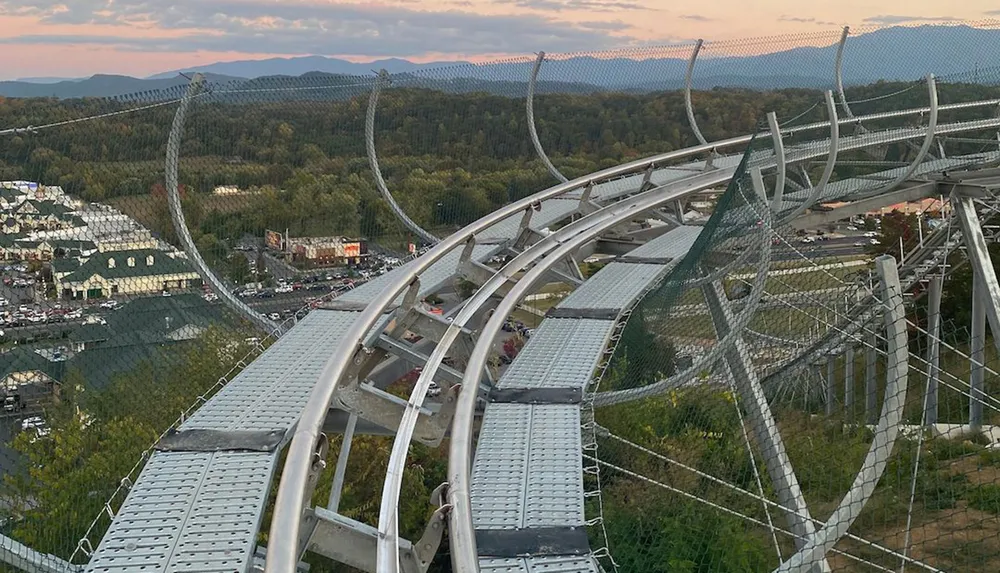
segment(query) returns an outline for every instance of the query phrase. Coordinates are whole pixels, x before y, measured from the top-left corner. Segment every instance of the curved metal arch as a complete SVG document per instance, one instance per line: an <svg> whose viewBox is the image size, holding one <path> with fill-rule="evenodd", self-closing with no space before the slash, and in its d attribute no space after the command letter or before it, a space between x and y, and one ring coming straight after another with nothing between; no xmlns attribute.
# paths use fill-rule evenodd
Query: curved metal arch
<svg viewBox="0 0 1000 573"><path fill-rule="evenodd" d="M854 115L851 110L846 98L843 83L842 71L844 50L850 31L850 26L845 26L843 30L837 51L835 65L835 80L838 97L848 119L854 119Z"/></svg>
<svg viewBox="0 0 1000 573"><path fill-rule="evenodd" d="M641 172L654 164L696 155L710 150L713 146L694 146L608 168L544 190L505 206L483 217L439 242L407 268L407 272L390 281L359 315L343 336L339 347L333 351L318 377L319 383L313 388L293 434L280 480L269 533L269 551L265 566L265 573L275 573L294 570L298 558L297 547L301 524L301 513L305 505L315 446L320 442L321 430L330 403L345 372L354 360L363 360L361 342L393 300L428 268L471 237L492 225L537 203L595 183ZM720 142L714 146L721 147L749 142L752 136L744 136Z"/></svg>
<svg viewBox="0 0 1000 573"><path fill-rule="evenodd" d="M264 331L283 333L283 327L259 313L234 296L208 266L195 245L187 226L179 195L178 176L179 150L184 129L187 111L191 101L203 84L205 77L201 74L195 74L190 83L186 93L179 103L168 138L166 154L165 175L168 204L174 229L182 243L183 248L202 280L209 284L226 305Z"/></svg>
<svg viewBox="0 0 1000 573"><path fill-rule="evenodd" d="M757 274L751 288L751 292L743 309L735 318L729 332L720 339L716 345L688 368L665 379L642 387L598 393L594 397L594 405L602 407L624 403L661 394L679 387L689 381L699 373L715 365L742 335L744 330L757 310L762 297L768 269L770 265L770 250L771 244L768 233L762 231L761 260L757 266ZM754 187L761 194L765 188L760 168L754 168L751 172ZM765 221L764 230L770 226L770 209L765 209L761 219Z"/></svg>
<svg viewBox="0 0 1000 573"><path fill-rule="evenodd" d="M301 515L305 502L314 447L320 440L320 429L327 412L327 406L348 366L358 356L359 344L393 300L426 269L476 233L536 203L597 182L640 172L652 165L699 154L710 150L749 143L754 136L745 135L702 146L695 146L609 168L542 191L513 203L485 216L456 233L445 238L413 263L406 272L388 283L359 316L344 335L342 344L333 352L324 367L301 415L290 444L279 486L269 537L273 552L269 551L265 567L267 573L294 569ZM953 109L982 106L983 101L964 104L949 104ZM910 115L921 110L908 110L891 113L892 117ZM828 122L821 122L817 125L801 126L802 130L828 126ZM974 127L995 126L996 122L978 121ZM897 136L888 139L901 140L909 136ZM954 126L949 132L959 132Z"/></svg>
<svg viewBox="0 0 1000 573"><path fill-rule="evenodd" d="M772 201L772 210L778 212L781 206L786 180L787 171L786 156L783 139L775 112L768 112L767 119L773 142L777 173L774 193Z"/></svg>
<svg viewBox="0 0 1000 573"><path fill-rule="evenodd" d="M813 188L808 198L783 219L790 220L796 217L815 204L821 196L833 173L839 150L839 124L836 107L833 98L832 92L828 90L824 95L826 103L828 116L830 120L830 151L820 179Z"/></svg>
<svg viewBox="0 0 1000 573"><path fill-rule="evenodd" d="M882 256L875 261L882 280L882 304L886 306L885 325L889 347L887 354L887 385L884 396L883 409L868 453L850 489L823 527L794 555L775 569L775 573L806 570L825 555L846 533L866 505L885 469L894 444L897 438L907 391L906 384L908 373L907 361L908 353L905 316L901 289L895 261L891 256Z"/></svg>
<svg viewBox="0 0 1000 573"><path fill-rule="evenodd" d="M541 50L538 54L529 79L526 103L526 108L527 120L530 138L537 154L551 175L561 182L564 183L569 181L552 163L544 150L537 133L534 115L533 103L538 75L545 56L545 52Z"/></svg>
<svg viewBox="0 0 1000 573"><path fill-rule="evenodd" d="M698 39L689 60L685 78L685 107L689 124L696 138L700 144L704 145L708 143L701 132L697 123L693 109L692 96L692 78L695 65L698 56L703 45L703 39Z"/></svg>
<svg viewBox="0 0 1000 573"><path fill-rule="evenodd" d="M612 204L574 221L531 246L514 257L477 290L455 317L430 355L415 383L396 435L386 473L380 506L377 569L380 573L395 573L397 569L398 528L397 511L407 453L422 403L437 371L459 335L467 324L501 287L534 261L543 260L542 265L551 266L561 259L549 254L567 241L588 240L603 230L609 221L617 224L622 217L635 217L639 209L627 209L627 205L640 204L647 211L670 201L671 195L660 187L624 202ZM463 390L460 396L467 394L477 395L478 382L470 382L467 376L463 381ZM469 374L470 378L477 378L476 374Z"/></svg>
<svg viewBox="0 0 1000 573"><path fill-rule="evenodd" d="M593 236L635 215L670 201L685 191L665 189L659 192L650 192L645 196L636 196L628 207L618 203L605 208L616 215L607 218L586 232L559 243L557 247L523 276L500 302L487 323L481 330L477 344L469 359L462 382L464 390L460 393L453 420L449 457L448 480L448 499L452 507L449 517L450 545L454 570L459 573L478 573L478 558L471 514L471 489L469 481L471 468L472 423L477 397L476 386L491 346L487 341L492 340L500 330L505 319L532 286L549 268ZM766 277L766 272L757 278L762 284Z"/></svg>
<svg viewBox="0 0 1000 573"><path fill-rule="evenodd" d="M937 127L939 114L938 95L935 78L933 74L927 76L927 83L929 99L929 116L927 129L924 140L913 161L898 177L874 193L880 194L891 191L911 177L925 158L933 144Z"/></svg>
<svg viewBox="0 0 1000 573"><path fill-rule="evenodd" d="M389 73L383 69L379 73L372 88L366 113L365 132L366 151L376 186L379 192L389 205L392 211L405 226L427 243L434 244L438 242L438 238L421 227L408 216L398 204L388 189L379 166L374 139L374 125L377 106L381 90L389 84Z"/></svg>

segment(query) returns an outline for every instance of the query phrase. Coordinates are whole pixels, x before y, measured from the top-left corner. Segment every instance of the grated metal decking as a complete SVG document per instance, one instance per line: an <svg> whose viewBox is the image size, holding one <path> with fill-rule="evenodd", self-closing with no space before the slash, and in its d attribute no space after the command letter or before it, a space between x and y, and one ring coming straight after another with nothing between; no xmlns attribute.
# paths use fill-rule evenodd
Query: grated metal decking
<svg viewBox="0 0 1000 573"><path fill-rule="evenodd" d="M86 568L88 572L115 573L148 573L181 571L197 573L247 572L252 563L263 511L280 450L273 452L155 452L149 460ZM181 430L277 431L289 436L306 403L331 350L337 348L343 335L360 313L351 311L318 309L310 313L181 425ZM451 251L422 274L421 292L426 293L442 286L456 271L461 249ZM537 228L560 221L576 210L579 201L556 199L543 202L541 211L534 214L530 226ZM342 295L338 300L365 303L373 299L393 277L406 272L406 265ZM518 229L522 214L515 214L487 230L483 237L512 239ZM500 249L498 245L478 245L472 255L480 261Z"/></svg>
<svg viewBox="0 0 1000 573"><path fill-rule="evenodd" d="M477 530L519 530L550 527L581 527L585 525L580 426L580 408L578 404L490 403L485 410L473 468L471 489L473 522ZM617 321L582 318L550 318L544 320L497 384L500 389L583 388L589 383ZM609 308L621 311L673 265L690 248L701 229L679 227L648 243L645 247L651 253L667 253L677 255L668 265L617 263L609 264L559 304L557 308ZM485 572L598 572L598 566L590 556L547 556L480 557L480 569Z"/></svg>

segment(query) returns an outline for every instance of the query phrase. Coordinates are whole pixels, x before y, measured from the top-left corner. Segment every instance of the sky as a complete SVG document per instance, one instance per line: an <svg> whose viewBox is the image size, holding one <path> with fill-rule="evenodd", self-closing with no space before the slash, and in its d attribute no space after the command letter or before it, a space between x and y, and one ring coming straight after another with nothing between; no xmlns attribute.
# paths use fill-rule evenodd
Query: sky
<svg viewBox="0 0 1000 573"><path fill-rule="evenodd" d="M822 0L811 2L789 0L389 0L371 2L344 0L0 0L0 79L31 77L85 77L99 72L140 76L220 61L315 54L364 61L394 56L415 61L478 60L517 54L575 52L693 42L697 38L721 42L743 38L805 33L800 42L819 44L834 42L844 24L859 32L867 27L1000 19L1000 4L995 0L962 0L945 4L937 0ZM771 51L775 45L763 42L751 49Z"/></svg>

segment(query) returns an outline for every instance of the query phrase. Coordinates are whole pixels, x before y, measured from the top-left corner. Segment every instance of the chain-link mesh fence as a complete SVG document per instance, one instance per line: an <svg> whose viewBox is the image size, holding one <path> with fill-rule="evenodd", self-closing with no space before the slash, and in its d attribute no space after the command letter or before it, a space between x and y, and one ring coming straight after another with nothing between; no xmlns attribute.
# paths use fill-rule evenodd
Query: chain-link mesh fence
<svg viewBox="0 0 1000 573"><path fill-rule="evenodd" d="M531 143L525 109L532 57L382 76L349 77L324 74L234 81L207 76L194 85L105 99L5 99L0 108L0 150L0 246L5 264L0 292L4 495L2 533L39 551L83 564L120 507L158 436L199 406L311 308L388 271L437 238L556 182ZM900 272L909 312L910 374L904 414L905 428L920 426L928 344L920 260L946 255L938 423L968 423L969 270L950 238L958 232L946 204L929 196L912 215L860 213L853 222L796 226L788 217L809 203L807 216L888 186L917 159L926 159L908 177L987 164L997 159L995 104L938 110L937 125L954 127L922 152L930 112L882 117L873 114L929 105L927 82L913 78L877 83L863 73L845 74L847 107L859 122L841 125L837 165L819 193L830 144L827 107L820 89L830 87L837 33L705 44L692 72L692 112L707 141L768 129L759 119L774 110L789 166L782 203L775 203L774 141L762 133L742 157L740 147L713 152L711 161L685 166L689 173L740 167L732 183L685 199L684 219L705 228L690 254L633 310L600 390L638 390L663 380L674 381L664 396L597 410L599 454L604 521L610 555L624 570L760 570L794 553L796 524L790 525L742 383L758 377L812 517L824 521L849 487L873 438L863 425L882 404L887 369L882 325L871 256L888 251L914 272ZM571 179L627 160L695 145L683 93L692 46L551 56L540 67L533 104L540 145L562 175ZM905 430L869 505L829 559L832 568L898 567L901 554L942 569L989 569L995 562L993 454L980 439L948 439ZM350 517L374 525L390 437L358 436L339 508ZM430 491L444 480L445 453L414 445L401 508L401 534L414 540L426 521ZM502 369L570 286L551 282L519 307L494 365ZM999 97L994 70L980 69L937 80L939 106ZM777 58L752 63L722 60L805 46L827 47L809 66L815 80L801 80ZM468 296L476 285L460 281L452 298L431 294L422 301L433 312ZM409 366L384 383L390 392L406 395L417 371ZM997 354L986 346L986 395L996 385ZM333 479L327 471L314 500L325 506ZM316 572L334 567L321 558L309 557ZM985 399L985 425L994 419L993 399ZM602 264L597 258L581 266L588 277ZM176 210L169 157L176 157ZM982 118L979 132L955 125ZM383 181L372 175L371 144ZM983 221L996 209L984 198ZM829 401L831 364L837 390ZM845 70L853 69L849 40Z"/></svg>
<svg viewBox="0 0 1000 573"><path fill-rule="evenodd" d="M900 194L896 185L911 186L944 173L997 165L996 79L980 71L937 79L933 91L927 81L852 87L846 91L852 112L863 121L841 125L835 167L825 176L830 151L829 126L809 127L825 118L828 105L813 92L807 105L776 114L782 137L778 148L765 121L727 189L710 190L690 202L712 213L691 250L631 312L595 400L603 514L610 552L605 567L623 570L772 570L799 553L817 568L825 565L813 546L824 536L832 541L824 561L831 570L982 570L994 568L1000 556L1000 535L989 496L997 486L992 464L992 346L985 347L983 416L975 419L978 399L969 400L976 345L967 329L973 277L959 246L946 188L928 187L925 194ZM944 272L943 327L929 334L926 308L928 284ZM889 299L872 258L887 254L899 262L899 285ZM938 145L923 136L929 123L944 134L974 121L977 128ZM980 219L988 230L996 208L990 193L977 202ZM939 110L885 117L878 113L929 106L934 91ZM891 190L898 193L868 209L851 205ZM893 432L884 420L893 416L900 420L898 440L883 440ZM929 340L940 349L937 366L930 365ZM928 372L936 371L937 393L928 391ZM956 110L955 103L982 102ZM781 154L790 165L779 170Z"/></svg>

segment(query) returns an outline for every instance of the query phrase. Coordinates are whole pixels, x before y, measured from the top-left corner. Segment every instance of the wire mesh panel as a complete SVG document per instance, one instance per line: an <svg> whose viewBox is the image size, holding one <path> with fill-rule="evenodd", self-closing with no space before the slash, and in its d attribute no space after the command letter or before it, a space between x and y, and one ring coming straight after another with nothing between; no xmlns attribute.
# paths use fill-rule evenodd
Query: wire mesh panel
<svg viewBox="0 0 1000 573"><path fill-rule="evenodd" d="M1000 531L985 499L997 484L989 461L993 444L990 397L991 348L956 326L955 313L971 307L973 279L954 237L958 230L946 197L951 188L926 185L918 191L900 191L948 172L974 173L997 163L994 82L981 72L938 80L850 87L854 115L869 118L831 134L829 124L810 127L829 107L813 93L815 104L758 123L758 132L730 185L695 198L710 215L695 245L678 266L633 309L595 397L598 445L591 459L600 467L602 523L609 549L606 565L621 570L772 570L783 564L791 570L978 570L994 568L1000 557ZM928 332L927 292L931 274L947 274L943 289L954 308L940 307L937 332ZM980 134L939 146L925 135L929 127L944 133L963 124ZM988 229L995 209L992 191L976 201L978 218ZM889 254L899 286L874 261ZM883 117L877 113L923 106L923 113ZM780 142L768 129L781 127ZM831 135L839 139L839 149L831 149ZM958 102L978 102L957 110Z"/></svg>
<svg viewBox="0 0 1000 573"><path fill-rule="evenodd" d="M235 80L206 75L172 88L106 99L6 99L0 102L0 392L3 562L30 546L54 570L86 563L137 482L158 438L185 420L225 425L214 410L191 416L307 314L337 295L354 305L370 301L390 272L433 243L492 211L554 184L633 159L697 145L696 125L707 142L756 133L751 143L732 144L541 204L533 214L534 240L601 205L655 186L735 173L640 222L641 231L681 222L700 233L689 252L646 253L664 260L602 275L572 299L570 282L548 282L517 308L491 361L498 372L508 366L551 308L605 292L636 294L670 262L673 270L633 308L611 338L617 345L594 397L597 423L584 431L584 467L593 549L608 571L769 570L794 556L833 570L933 569L990 571L1000 565L996 471L997 353L986 339L946 185L865 203L943 175L998 164L997 70L949 61L943 78L874 77L852 58L853 36L846 45L844 98L829 99L838 33L736 42L689 45L584 54L550 54L535 72L533 57L363 77L320 74ZM329 471L321 476L313 502L374 526L391 437L356 436L342 491ZM417 540L427 522L431 492L445 480L445 452L414 444L401 492L400 535ZM420 304L429 312L449 312L475 291L476 283L450 278L459 263L457 251L425 275ZM528 242L516 216L485 230L471 256L496 267ZM267 389L300 371L315 372L330 349L313 339L314 365L296 347L252 374ZM901 364L890 341L896 298L872 260L887 253L897 259L909 357ZM872 451L879 455L860 485L873 486L859 515L838 509ZM377 382L390 393L406 396L420 371L402 361ZM974 198L987 237L994 239L998 205L990 188ZM902 402L894 441L877 425L894 407L890 387ZM804 71L785 67L787 49L817 50ZM266 526L271 499L250 501L250 520ZM279 428L292 426L298 414L291 406L265 421ZM943 275L940 312L928 309L934 275ZM286 387L288 403L308 394L313 378ZM312 571L341 570L324 558L309 555ZM607 261L594 256L579 266L587 278ZM332 321L324 335L340 335L348 323ZM254 473L255 487L267 491L266 477ZM633 288L611 290L615 281L634 281ZM617 311L621 299L593 303ZM737 59L779 51L765 60ZM532 88L533 121L526 115Z"/></svg>

